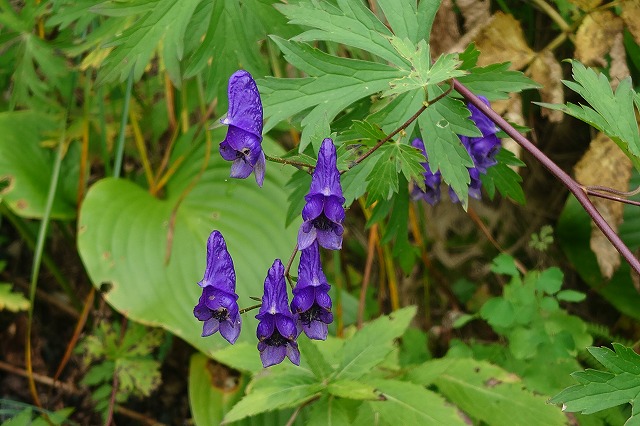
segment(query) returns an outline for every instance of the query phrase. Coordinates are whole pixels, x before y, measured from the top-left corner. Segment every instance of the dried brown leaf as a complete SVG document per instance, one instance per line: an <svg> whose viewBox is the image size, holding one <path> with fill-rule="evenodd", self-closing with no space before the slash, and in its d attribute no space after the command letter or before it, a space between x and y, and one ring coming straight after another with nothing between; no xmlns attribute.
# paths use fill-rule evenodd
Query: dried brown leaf
<svg viewBox="0 0 640 426"><path fill-rule="evenodd" d="M633 36L636 42L640 44L640 0L627 0L622 3L622 11L621 16L630 32Z"/></svg>
<svg viewBox="0 0 640 426"><path fill-rule="evenodd" d="M612 12L608 10L603 10L587 15L576 33L575 46L576 44L575 58L588 66L606 66L607 62L605 56L610 50L617 35L621 33L623 29L623 20Z"/></svg>
<svg viewBox="0 0 640 426"><path fill-rule="evenodd" d="M485 25L491 16L490 5L490 0L457 0L456 4L464 19L464 28L466 32L480 25Z"/></svg>
<svg viewBox="0 0 640 426"><path fill-rule="evenodd" d="M586 11L589 11L600 5L602 2L602 0L569 0L570 2L571 3L575 5L579 8Z"/></svg>
<svg viewBox="0 0 640 426"><path fill-rule="evenodd" d="M580 183L586 186L598 185L626 191L628 187L632 169L631 162L612 140L600 132L591 143L589 149L575 167L575 176ZM600 230L592 222L592 229L590 243L590 247L595 254L602 274L606 278L610 278L620 265L620 255ZM623 219L623 203L593 197L593 203L604 218L616 232Z"/></svg>
<svg viewBox="0 0 640 426"><path fill-rule="evenodd" d="M452 0L443 0L441 5L436 15L432 28L430 40L431 54L435 57L451 50L453 46L457 43L461 36L456 13L454 10Z"/></svg>
<svg viewBox="0 0 640 426"><path fill-rule="evenodd" d="M511 93L508 99L492 101L491 105L492 109L499 113L503 118L509 122L521 125L525 125L525 121L523 116L522 99L520 93ZM502 146L513 153L518 158L522 158L522 147L511 138L503 138L501 141ZM513 170L517 171L519 170L519 166L510 166Z"/></svg>
<svg viewBox="0 0 640 426"><path fill-rule="evenodd" d="M540 90L541 101L548 103L564 104L564 93L561 81L563 76L562 69L560 64L551 51L545 50L538 54L529 69L532 79L543 86ZM546 108L542 108L541 114L546 117L552 122L561 122L564 116L563 112Z"/></svg>
<svg viewBox="0 0 640 426"><path fill-rule="evenodd" d="M611 86L615 89L621 80L631 75L627 63L626 52L622 32L618 33L613 41L609 54L611 60L609 74L611 81Z"/></svg>
<svg viewBox="0 0 640 426"><path fill-rule="evenodd" d="M519 21L515 19L512 15L508 15L501 12L496 12L491 19L481 30L475 38L476 44L481 53L477 63L482 66L506 61L512 62L511 69L521 69L532 60L535 54L526 41Z"/></svg>

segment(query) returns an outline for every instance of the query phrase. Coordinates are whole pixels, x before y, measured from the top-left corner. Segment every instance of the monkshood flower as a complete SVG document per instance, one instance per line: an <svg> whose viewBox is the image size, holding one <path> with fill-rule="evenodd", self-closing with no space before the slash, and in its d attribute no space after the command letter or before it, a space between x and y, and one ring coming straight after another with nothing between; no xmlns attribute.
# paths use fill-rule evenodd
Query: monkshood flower
<svg viewBox="0 0 640 426"><path fill-rule="evenodd" d="M340 175L337 168L337 154L332 139L326 138L322 143L313 175L309 193L305 196L306 204L303 209L302 216L304 221L298 233L298 249L304 250L317 240L320 245L326 249L337 250L341 249L342 243L343 228L342 223L345 217L345 213L343 205L345 201L340 182Z"/></svg>
<svg viewBox="0 0 640 426"><path fill-rule="evenodd" d="M498 163L495 157L500 148L500 141L496 134L498 130L495 124L488 117L472 104L468 104L467 106L471 113L471 119L482 133L482 137L474 137L460 136L461 141L473 159L475 168L482 174L486 173L488 168ZM490 106L489 101L483 96L478 97L488 106Z"/></svg>
<svg viewBox="0 0 640 426"><path fill-rule="evenodd" d="M220 122L229 126L226 137L219 145L220 154L225 160L233 162L231 169L230 177L243 179L248 177L251 173L255 171L255 179L259 186L263 184L265 172L265 156L261 146L263 123L263 109L259 93L256 84L248 71L238 70L229 78L228 91L229 109L226 117Z"/></svg>
<svg viewBox="0 0 640 426"><path fill-rule="evenodd" d="M237 302L238 296L235 292L236 278L233 262L228 252L224 238L219 231L215 230L209 236L207 246L207 263L203 279L198 284L202 289L202 294L193 312L197 320L204 321L202 337L210 336L219 330L221 335L232 344L237 340L241 329L241 319Z"/></svg>
<svg viewBox="0 0 640 426"><path fill-rule="evenodd" d="M296 316L296 324L299 332L303 331L310 339L325 340L328 333L328 325L334 320L331 312L332 302L328 294L330 287L323 272L321 264L318 243L314 242L307 249L302 249L298 272L298 280L296 286L293 290L293 298L291 304L291 310Z"/></svg>
<svg viewBox="0 0 640 426"><path fill-rule="evenodd" d="M294 319L288 307L287 293L284 275L284 267L280 259L276 259L269 271L264 283L264 292L260 309L256 317L259 321L257 329L257 336L259 340L258 347L262 363L265 368L282 362L286 356L297 366L300 361L300 354L296 340L298 334Z"/></svg>
<svg viewBox="0 0 640 426"><path fill-rule="evenodd" d="M428 163L428 159L422 139L417 138L412 141L412 146L420 150L427 160L427 162L421 163L425 170L423 174L426 192L424 191L415 184L412 190L412 197L414 200L423 199L431 205L435 205L440 201L441 195L440 187L441 183L441 174L438 169L434 174L431 170Z"/></svg>

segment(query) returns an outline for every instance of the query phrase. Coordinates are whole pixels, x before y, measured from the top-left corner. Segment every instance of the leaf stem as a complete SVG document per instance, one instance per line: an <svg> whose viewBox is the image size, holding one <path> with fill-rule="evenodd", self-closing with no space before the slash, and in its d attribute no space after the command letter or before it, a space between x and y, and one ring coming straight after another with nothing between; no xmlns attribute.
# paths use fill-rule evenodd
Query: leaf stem
<svg viewBox="0 0 640 426"><path fill-rule="evenodd" d="M316 166L305 163L292 160L290 160L278 157L273 157L266 154L265 153L265 158L266 160L286 165L291 165L295 166L300 169L305 168L309 169L308 172L311 173L315 167Z"/></svg>
<svg viewBox="0 0 640 426"><path fill-rule="evenodd" d="M469 102L477 108L527 151L558 179L576 198L585 210L591 217L594 222L616 249L636 272L640 275L640 262L633 254L598 211L591 201L581 185L572 178L530 141L522 135L498 114L485 104L474 94L457 80L453 79L453 88Z"/></svg>
<svg viewBox="0 0 640 426"><path fill-rule="evenodd" d="M253 305L246 308L240 309L239 312L241 314L243 314L254 309L260 308L262 305L262 303L258 303L260 304Z"/></svg>
<svg viewBox="0 0 640 426"><path fill-rule="evenodd" d="M425 101L418 111L399 127L382 140L378 141L378 143L368 151L351 163L347 169L340 172L342 174L359 164L371 155L385 143L392 139L397 134L405 129L412 123L431 105L437 102L449 94L453 89L453 85L451 85L447 90L430 101Z"/></svg>
<svg viewBox="0 0 640 426"><path fill-rule="evenodd" d="M289 259L285 268L285 276L292 290L295 286L291 278L290 274L290 270L293 262L298 251L298 244L296 243L295 247Z"/></svg>
<svg viewBox="0 0 640 426"><path fill-rule="evenodd" d="M625 198L596 191L593 190L588 187L582 187L586 194L597 197L609 200L623 203L636 206L640 206L640 201L630 200Z"/></svg>

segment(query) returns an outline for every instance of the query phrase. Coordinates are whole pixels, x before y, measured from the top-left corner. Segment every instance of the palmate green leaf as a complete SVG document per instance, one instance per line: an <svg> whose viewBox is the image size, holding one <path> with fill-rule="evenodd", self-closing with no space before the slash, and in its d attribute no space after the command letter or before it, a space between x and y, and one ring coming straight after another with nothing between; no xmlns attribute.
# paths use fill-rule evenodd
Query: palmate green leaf
<svg viewBox="0 0 640 426"><path fill-rule="evenodd" d="M561 105L538 103L539 105L552 109L559 110L588 123L608 136L627 154L637 169L640 170L640 135L635 116L634 99L637 95L633 89L630 76L620 82L614 94L608 80L604 75L593 70L576 61L571 61L575 82L563 81L565 85L583 97L588 105L576 105L572 103Z"/></svg>
<svg viewBox="0 0 640 426"><path fill-rule="evenodd" d="M369 382L382 393L383 401L366 403L370 410L378 417L383 420L385 425L389 425L460 426L467 424L458 413L457 408L449 404L439 395L419 385L409 382L394 380L377 380Z"/></svg>
<svg viewBox="0 0 640 426"><path fill-rule="evenodd" d="M403 40L395 36L391 38L391 43L401 56L405 57L411 64L410 68L403 77L390 82L390 89L384 92L382 96L388 96L397 95L411 90L422 89L426 90L428 86L435 85L449 79L466 75L465 71L457 69L461 63L457 58L457 54L445 54L440 56L432 66L431 61L430 48L424 39L417 44L417 48L407 39Z"/></svg>
<svg viewBox="0 0 640 426"><path fill-rule="evenodd" d="M424 168L421 164L426 160L419 150L410 145L402 144L398 142L391 142L381 145L375 167L367 178L368 183L367 188L369 195L367 199L367 204L371 205L374 201L390 199L393 195L399 191L399 181L398 176L400 172L405 178L404 185L408 181L412 180L420 183L424 186L422 175Z"/></svg>
<svg viewBox="0 0 640 426"><path fill-rule="evenodd" d="M184 34L196 7L203 0L185 0L177 2L172 0L157 0L155 4L145 3L145 7L149 10L131 26L117 36L104 47L113 47L98 74L98 83L117 81L124 81L132 71L135 80L140 79L144 71L160 44L162 48L161 53L168 73L174 84L179 87L181 83L179 63L182 59L184 54Z"/></svg>
<svg viewBox="0 0 640 426"><path fill-rule="evenodd" d="M368 324L360 330L349 340L343 345L338 354L340 363L334 378L339 379L349 379L356 380L369 372L374 367L383 361L386 356L393 349L392 342L404 333L416 311L416 307L407 307L394 312L387 316L380 317Z"/></svg>
<svg viewBox="0 0 640 426"><path fill-rule="evenodd" d="M468 204L468 187L470 180L468 168L473 167L473 161L456 133L451 127L451 122L444 117L437 109L429 107L418 119L421 134L429 162L430 168L434 173L436 169L441 171L443 180L453 188L465 209Z"/></svg>
<svg viewBox="0 0 640 426"><path fill-rule="evenodd" d="M319 396L325 385L318 382L316 377L307 370L291 367L277 373L263 376L249 386L247 395L243 398L225 415L223 425L251 416L262 413L285 408L295 407Z"/></svg>
<svg viewBox="0 0 640 426"><path fill-rule="evenodd" d="M508 197L520 204L524 205L526 201L523 189L521 185L522 177L509 166L524 166L524 163L517 158L514 154L502 147L496 156L497 164L489 168L486 174L481 174L480 176L483 186L492 200L495 196L496 190L504 197Z"/></svg>
<svg viewBox="0 0 640 426"><path fill-rule="evenodd" d="M406 38L415 43L424 39L428 39L435 16L442 0L432 1L421 1L417 6L415 0L402 1L392 0L378 0L377 3L387 19L394 34L402 39Z"/></svg>
<svg viewBox="0 0 640 426"><path fill-rule="evenodd" d="M205 153L203 137L193 140L194 128L177 142L172 162L184 155L185 160L168 184L163 200L155 198L139 186L127 180L103 179L89 189L80 213L78 239L79 253L94 285L98 288L107 281L113 287L103 296L115 309L126 314L129 319L161 327L172 332L208 355L229 344L218 334L207 338L201 338L202 324L193 317L193 309L202 291L197 285L205 269L207 236L216 228L223 234L236 269L238 302L242 308L255 304L248 296L261 296L266 272L275 258L288 259L295 243L299 222L285 230L284 223L287 192L283 187L289 176L290 169L268 166L264 186L260 189L253 179L240 180L229 178L230 163L223 160L217 155L212 155L205 171L183 198L183 191L191 185L198 176ZM256 322L253 313L242 315L243 328L238 342L255 342ZM262 144L268 152L279 154L277 145L266 137ZM212 140L223 140L226 128L212 130ZM259 363L259 353L252 349L251 353ZM165 264L169 246L172 254ZM168 245L169 234L173 236L172 245ZM192 143L199 147L190 151Z"/></svg>
<svg viewBox="0 0 640 426"><path fill-rule="evenodd" d="M299 150L303 152L311 141L307 129L312 129L324 121L330 122L345 108L360 99L386 89L389 81L402 76L402 72L388 65L332 56L304 44L286 40L276 37L272 37L285 56L286 60L309 75L311 77L288 79L267 78L258 82L261 91L266 118L265 131L269 130L281 121L305 110L311 110L302 121L303 129ZM313 141L316 152L322 139Z"/></svg>
<svg viewBox="0 0 640 426"><path fill-rule="evenodd" d="M330 376L333 371L333 369L314 341L306 338L299 338L298 342L304 364L306 366L315 374L319 381L322 381Z"/></svg>
<svg viewBox="0 0 640 426"><path fill-rule="evenodd" d="M239 68L249 71L255 78L268 72L257 46L257 41L266 35L254 20L252 6L256 1L220 0L205 0L213 3L211 17L205 38L190 58L185 73L185 77L192 77L204 70L210 62L206 78L206 99L210 101L217 96L221 110L226 110L227 102L227 83L229 76Z"/></svg>
<svg viewBox="0 0 640 426"><path fill-rule="evenodd" d="M606 348L598 348L592 347L587 350L610 371L604 371L589 369L571 374L580 383L565 389L549 401L553 403L562 403L565 411L589 414L630 402L633 408L632 416L626 424L633 424L640 420L637 401L640 394L640 356L631 349L620 344L613 343L613 350Z"/></svg>
<svg viewBox="0 0 640 426"><path fill-rule="evenodd" d="M331 395L342 398L357 400L378 400L382 399L381 393L373 386L362 382L349 380L338 380L330 382L327 386L327 392Z"/></svg>
<svg viewBox="0 0 640 426"><path fill-rule="evenodd" d="M411 382L427 386L435 385L441 394L473 418L493 426L526 426L534 424L564 426L567 420L559 409L546 403L546 397L535 394L523 388L521 380L516 376L488 362L465 358L445 358L427 362L409 372L407 377Z"/></svg>
<svg viewBox="0 0 640 426"><path fill-rule="evenodd" d="M332 41L365 50L399 67L406 67L406 62L391 46L389 39L393 34L363 3L357 0L338 0L335 6L328 1L304 0L295 4L281 5L276 6L290 21L291 23L313 28L294 38L298 41L316 41L321 40Z"/></svg>

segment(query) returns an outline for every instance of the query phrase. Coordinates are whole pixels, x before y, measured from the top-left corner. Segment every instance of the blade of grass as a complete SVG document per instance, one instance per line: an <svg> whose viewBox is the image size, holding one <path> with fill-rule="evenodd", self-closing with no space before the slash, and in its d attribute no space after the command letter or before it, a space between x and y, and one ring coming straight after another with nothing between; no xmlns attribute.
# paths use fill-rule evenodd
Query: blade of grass
<svg viewBox="0 0 640 426"><path fill-rule="evenodd" d="M117 178L120 177L122 166L124 151L125 131L126 133L127 120L129 113L129 107L133 83L133 69L128 77L123 106L118 140L116 148L116 153L113 171L113 176Z"/></svg>
<svg viewBox="0 0 640 426"><path fill-rule="evenodd" d="M29 293L29 298L30 304L28 312L28 318L25 343L25 361L28 374L29 389L35 405L41 408L41 403L38 396L33 373L33 367L31 355L31 337L35 297L40 268L42 260L47 231L50 220L53 203L57 190L62 162L65 151L65 144L68 118L75 99L73 93L75 89L77 77L77 73L73 73L70 92L68 98L68 104L62 120L63 126L58 142L55 160L43 216L40 226L35 247Z"/></svg>

